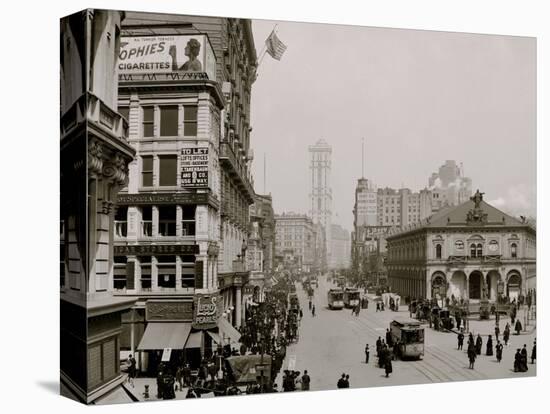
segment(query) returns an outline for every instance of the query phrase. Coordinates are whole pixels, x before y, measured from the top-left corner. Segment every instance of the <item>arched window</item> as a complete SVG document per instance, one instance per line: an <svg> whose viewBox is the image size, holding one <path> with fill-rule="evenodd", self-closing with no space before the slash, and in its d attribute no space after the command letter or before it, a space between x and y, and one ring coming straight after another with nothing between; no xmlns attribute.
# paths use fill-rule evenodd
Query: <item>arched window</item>
<svg viewBox="0 0 550 414"><path fill-rule="evenodd" d="M479 258L483 256L483 247L481 243L478 243L477 246L477 257Z"/></svg>
<svg viewBox="0 0 550 414"><path fill-rule="evenodd" d="M517 245L516 243L512 243L510 247L511 249L511 257L513 258L517 258Z"/></svg>
<svg viewBox="0 0 550 414"><path fill-rule="evenodd" d="M470 256L473 258L477 257L476 256L476 246L475 244L471 244L470 247Z"/></svg>
<svg viewBox="0 0 550 414"><path fill-rule="evenodd" d="M442 255L442 248L441 244L437 244L436 247L436 257L437 259L441 259Z"/></svg>

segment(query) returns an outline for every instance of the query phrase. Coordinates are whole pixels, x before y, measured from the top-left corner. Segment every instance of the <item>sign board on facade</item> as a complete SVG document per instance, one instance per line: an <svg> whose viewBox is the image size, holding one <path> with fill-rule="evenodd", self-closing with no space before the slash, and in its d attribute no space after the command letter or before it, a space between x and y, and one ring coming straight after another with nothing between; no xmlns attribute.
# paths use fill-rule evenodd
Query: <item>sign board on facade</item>
<svg viewBox="0 0 550 414"><path fill-rule="evenodd" d="M164 362L169 362L170 360L172 349L173 348L164 348L161 361Z"/></svg>
<svg viewBox="0 0 550 414"><path fill-rule="evenodd" d="M199 251L199 246L195 244L188 245L131 245L113 246L114 255L145 255L143 256L162 254L185 255L197 254Z"/></svg>
<svg viewBox="0 0 550 414"><path fill-rule="evenodd" d="M211 194L205 193L140 193L138 194L119 194L117 197L117 204L122 205L173 205L171 204L186 205L208 204L217 208L219 204L218 200L214 198Z"/></svg>
<svg viewBox="0 0 550 414"><path fill-rule="evenodd" d="M181 158L182 173L181 178L182 178L181 185L185 188L208 188L208 172L209 162L208 147L196 147L194 148L183 148Z"/></svg>
<svg viewBox="0 0 550 414"><path fill-rule="evenodd" d="M194 307L193 328L198 329L211 329L217 326L217 322L220 316L222 303L221 296L216 294L196 294L194 297Z"/></svg>
<svg viewBox="0 0 550 414"><path fill-rule="evenodd" d="M185 322L193 321L193 302L189 300L187 301L158 301L148 300L146 304L146 320L149 322L153 321L172 322L180 321Z"/></svg>
<svg viewBox="0 0 550 414"><path fill-rule="evenodd" d="M128 36L122 37L118 63L119 80L123 81L140 80L150 80L152 75L160 75L159 80L178 80L188 78L192 75L200 73L206 74L209 80L216 80L216 61L215 56L207 36L199 34L191 35L167 35L145 36Z"/></svg>

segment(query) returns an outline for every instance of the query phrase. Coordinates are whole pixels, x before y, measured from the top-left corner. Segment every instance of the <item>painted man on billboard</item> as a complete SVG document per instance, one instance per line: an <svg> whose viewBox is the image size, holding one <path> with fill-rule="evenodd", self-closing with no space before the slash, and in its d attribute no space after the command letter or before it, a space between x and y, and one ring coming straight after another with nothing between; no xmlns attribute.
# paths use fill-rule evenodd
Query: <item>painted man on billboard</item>
<svg viewBox="0 0 550 414"><path fill-rule="evenodd" d="M188 61L184 63L181 67L178 67L177 58L177 49L175 45L170 46L169 53L172 59L172 71L183 71L202 72L202 64L197 58L199 55L201 45L197 39L192 38L188 42L185 48L185 56L188 56Z"/></svg>

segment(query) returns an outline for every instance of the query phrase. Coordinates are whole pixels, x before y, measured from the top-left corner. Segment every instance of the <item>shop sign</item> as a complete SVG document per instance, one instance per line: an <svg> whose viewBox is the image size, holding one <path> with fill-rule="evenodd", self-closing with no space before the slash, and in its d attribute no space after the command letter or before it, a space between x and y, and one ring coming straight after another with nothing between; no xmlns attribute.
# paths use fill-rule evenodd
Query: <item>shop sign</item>
<svg viewBox="0 0 550 414"><path fill-rule="evenodd" d="M194 34L192 35L166 35L144 36L122 36L117 67L120 81L157 80L176 80L193 78L199 74L205 74L209 80L216 80L216 59L207 35Z"/></svg>
<svg viewBox="0 0 550 414"><path fill-rule="evenodd" d="M209 195L206 193L175 193L147 194L141 193L139 194L119 194L117 197L117 203L120 205L153 205L176 204L182 205L191 204L209 204Z"/></svg>
<svg viewBox="0 0 550 414"><path fill-rule="evenodd" d="M157 321L157 322L192 321L193 317L193 302L189 300L190 301L155 301L149 300L146 304L146 321L149 322Z"/></svg>
<svg viewBox="0 0 550 414"><path fill-rule="evenodd" d="M194 148L185 148L182 150L181 161L182 170L181 174L181 184L183 188L204 188L208 187L208 178L209 160L208 147L196 147Z"/></svg>
<svg viewBox="0 0 550 414"><path fill-rule="evenodd" d="M163 254L186 255L197 254L199 251L199 246L195 244L190 245L130 245L114 246L114 255L154 255Z"/></svg>
<svg viewBox="0 0 550 414"><path fill-rule="evenodd" d="M211 329L217 326L217 322L220 316L220 312L222 304L222 299L220 295L214 294L196 294L194 297L194 307L193 328L198 329Z"/></svg>
<svg viewBox="0 0 550 414"><path fill-rule="evenodd" d="M173 348L164 348L161 361L164 362L169 362L170 360L172 349Z"/></svg>

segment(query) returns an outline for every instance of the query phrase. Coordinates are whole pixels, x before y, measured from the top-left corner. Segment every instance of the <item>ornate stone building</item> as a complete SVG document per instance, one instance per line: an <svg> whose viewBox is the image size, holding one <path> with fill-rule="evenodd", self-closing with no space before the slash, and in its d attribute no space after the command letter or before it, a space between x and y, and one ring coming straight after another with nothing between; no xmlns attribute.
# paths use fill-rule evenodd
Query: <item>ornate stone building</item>
<svg viewBox="0 0 550 414"><path fill-rule="evenodd" d="M124 13L89 9L61 19L61 302L60 306L61 322L61 393L87 403L98 402L108 393L120 391L119 386L124 379L120 372L119 352L121 327L121 314L134 304L134 298L121 298L113 296L113 274L114 212L118 191L127 183L128 165L136 151L127 143L128 123L117 111L117 89L116 64L120 43L119 32Z"/></svg>
<svg viewBox="0 0 550 414"><path fill-rule="evenodd" d="M249 20L210 17L128 12L122 28L123 40L119 63L120 79L119 109L129 121L130 142L138 154L130 166L130 184L119 196L114 233L117 241L114 269L114 284L117 295L136 298L138 302L131 312L124 315L123 345L127 352L139 351L139 368L153 373L160 357L159 352L171 343L177 352L172 353L172 359L185 358L193 365L216 347L215 342L235 343L240 335L231 326L240 326L244 318L243 308L247 296L249 276L246 259L249 229L249 205L254 202L253 180L250 171L252 156L250 149L250 106L251 86L255 79L256 54ZM216 301L217 319L213 323L197 324L197 300ZM196 56L193 65L184 64L190 53Z"/></svg>
<svg viewBox="0 0 550 414"><path fill-rule="evenodd" d="M453 297L466 299L473 303L484 298L495 301L499 295L513 299L521 294L526 295L530 289L536 289L536 228L524 219L517 219L506 214L483 201L483 194L478 191L470 200L456 207L448 207L418 224L390 234L387 238L387 263L389 283L393 290L403 295L420 298Z"/></svg>

